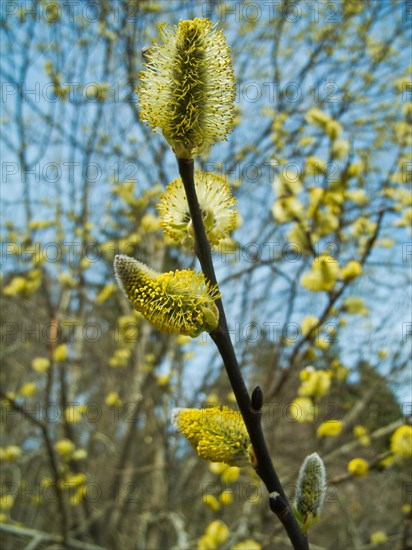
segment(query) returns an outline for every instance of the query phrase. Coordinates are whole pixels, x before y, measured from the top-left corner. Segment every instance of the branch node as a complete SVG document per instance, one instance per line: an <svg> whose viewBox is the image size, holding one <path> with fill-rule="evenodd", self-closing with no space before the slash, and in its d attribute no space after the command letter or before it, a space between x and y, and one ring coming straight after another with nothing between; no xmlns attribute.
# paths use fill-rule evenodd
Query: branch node
<svg viewBox="0 0 412 550"><path fill-rule="evenodd" d="M269 494L269 504L272 511L280 518L286 517L289 513L289 509L287 505L279 493L274 491Z"/></svg>

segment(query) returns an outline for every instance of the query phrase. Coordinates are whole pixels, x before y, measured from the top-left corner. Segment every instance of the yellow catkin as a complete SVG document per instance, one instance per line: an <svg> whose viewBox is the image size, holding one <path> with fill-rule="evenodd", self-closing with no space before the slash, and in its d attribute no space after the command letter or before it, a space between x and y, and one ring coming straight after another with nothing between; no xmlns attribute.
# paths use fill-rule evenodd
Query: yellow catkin
<svg viewBox="0 0 412 550"><path fill-rule="evenodd" d="M204 275L193 270L180 270L159 274L144 264L128 256L118 255L115 259L114 266L117 282L131 302L134 308L139 312L154 326L163 332L181 334L196 337L203 331L210 332L217 328L219 316L215 302L220 296L218 289L206 282Z"/></svg>

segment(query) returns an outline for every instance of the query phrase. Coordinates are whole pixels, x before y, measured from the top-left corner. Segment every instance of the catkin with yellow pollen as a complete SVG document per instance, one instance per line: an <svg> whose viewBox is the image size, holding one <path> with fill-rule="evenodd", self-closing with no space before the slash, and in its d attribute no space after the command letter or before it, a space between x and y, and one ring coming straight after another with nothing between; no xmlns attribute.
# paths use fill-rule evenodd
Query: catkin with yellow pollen
<svg viewBox="0 0 412 550"><path fill-rule="evenodd" d="M196 18L192 20L181 21L174 27L163 25L160 30L160 37L164 44L155 43L148 48L146 70L141 73L140 78L141 84L137 89L141 120L145 122L155 131L160 128L165 138L172 147L177 157L183 159L190 159L214 143L226 139L226 135L232 130L234 116L235 84L230 51L223 33L208 19Z"/></svg>
<svg viewBox="0 0 412 550"><path fill-rule="evenodd" d="M231 193L229 185L225 177L202 171L195 171L194 176L195 188L207 237L211 245L216 246L224 239L229 237L236 225L237 219L237 211L231 208L236 202ZM165 234L184 246L194 248L194 233L190 211L182 179L179 177L171 182L162 194L158 207L161 217L161 225Z"/></svg>
<svg viewBox="0 0 412 550"><path fill-rule="evenodd" d="M166 273L158 273L139 261L124 255L116 255L114 263L115 274L119 286L123 290L135 309L139 312L154 326L162 332L181 334L196 337L203 331L210 332L218 327L219 314L215 302L220 296L217 286L212 285L206 281L204 275L193 270L178 270Z"/></svg>
<svg viewBox="0 0 412 550"><path fill-rule="evenodd" d="M172 411L172 420L175 426L188 440L201 458L215 462L223 462L233 466L255 465L256 461L247 430L242 417L240 413L225 406L217 406L209 408L201 409L177 408Z"/></svg>

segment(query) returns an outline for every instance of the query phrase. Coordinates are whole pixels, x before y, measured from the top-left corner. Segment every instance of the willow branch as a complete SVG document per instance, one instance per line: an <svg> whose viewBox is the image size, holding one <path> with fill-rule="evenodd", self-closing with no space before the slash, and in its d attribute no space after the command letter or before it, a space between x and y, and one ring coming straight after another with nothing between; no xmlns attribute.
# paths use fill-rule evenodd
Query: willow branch
<svg viewBox="0 0 412 550"><path fill-rule="evenodd" d="M44 543L58 543L60 548L60 544L63 543L66 549L83 550L104 550L103 547L84 541L80 541L70 537L65 540L61 536L35 529L31 529L15 525L11 525L2 523L0 526L0 531L18 538L29 538L32 540L27 547L36 548L41 542L44 548Z"/></svg>
<svg viewBox="0 0 412 550"><path fill-rule="evenodd" d="M20 414L30 422L41 430L45 444L52 472L53 473L54 485L57 494L58 506L61 517L61 537L63 541L67 540L69 525L69 517L60 485L61 476L59 470L58 462L54 451L52 442L49 436L47 423L37 419L36 416L25 410L25 408L17 403L11 398L1 391L0 392L0 398L4 400L10 407Z"/></svg>
<svg viewBox="0 0 412 550"><path fill-rule="evenodd" d="M281 483L273 465L261 426L261 407L254 409L240 369L229 333L222 300L217 300L216 305L219 311L219 325L210 335L219 351L250 438L257 460L256 472L262 480L271 495L276 494L276 506L271 506L272 511L276 514L283 525L295 550L308 550L308 544L306 536L302 532L296 520ZM217 283L210 247L205 231L194 184L194 165L193 160L178 159L179 172L184 185L195 234L195 252L205 276L211 284L216 285Z"/></svg>

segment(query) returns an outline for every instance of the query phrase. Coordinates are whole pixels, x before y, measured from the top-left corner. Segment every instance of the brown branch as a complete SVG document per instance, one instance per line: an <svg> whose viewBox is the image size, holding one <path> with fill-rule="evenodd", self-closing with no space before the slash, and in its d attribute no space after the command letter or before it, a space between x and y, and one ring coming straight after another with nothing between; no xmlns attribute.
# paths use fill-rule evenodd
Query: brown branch
<svg viewBox="0 0 412 550"><path fill-rule="evenodd" d="M20 538L31 538L30 547L33 549L43 543L52 542L64 544L64 548L68 549L83 550L104 550L103 547L83 541L79 541L70 537L65 539L58 535L34 529L30 529L13 525L1 523L0 526L0 531L14 536Z"/></svg>
<svg viewBox="0 0 412 550"><path fill-rule="evenodd" d="M268 390L268 398L271 399L277 395L293 371L295 366L299 364L298 359L301 348L310 340L313 335L322 325L328 317L334 305L342 295L349 285L351 281L344 281L339 288L330 292L328 302L324 310L319 319L318 323L313 326L304 337L300 339L293 350L289 362L289 367L282 370L279 376ZM381 228L384 215L388 210L382 208L377 214L376 228L372 236L368 241L358 263L364 266L377 239Z"/></svg>
<svg viewBox="0 0 412 550"><path fill-rule="evenodd" d="M349 480L350 479L354 480L356 476L349 472L346 472L337 476L328 481L328 485L337 485ZM377 467L380 461L392 455L392 451L385 451L373 459L368 462L368 466L369 470Z"/></svg>
<svg viewBox="0 0 412 550"><path fill-rule="evenodd" d="M69 518L63 494L59 484L61 477L59 471L58 464L52 442L49 436L47 424L39 420L33 415L25 410L25 408L21 406L12 399L2 392L0 390L0 398L5 400L13 409L21 414L30 422L41 430L45 444L54 480L54 484L58 499L58 505L61 517L61 539L66 542L69 528Z"/></svg>

